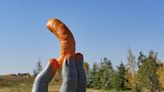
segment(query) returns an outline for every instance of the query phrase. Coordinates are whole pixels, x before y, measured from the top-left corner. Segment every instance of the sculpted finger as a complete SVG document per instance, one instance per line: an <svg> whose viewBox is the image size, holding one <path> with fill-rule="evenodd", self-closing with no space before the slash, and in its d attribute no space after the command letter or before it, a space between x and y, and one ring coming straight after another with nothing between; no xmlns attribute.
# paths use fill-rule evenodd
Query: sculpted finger
<svg viewBox="0 0 164 92"><path fill-rule="evenodd" d="M57 60L53 58L54 59L50 59L49 63L50 63L52 70L53 77L54 76L55 76L58 66Z"/></svg>
<svg viewBox="0 0 164 92"><path fill-rule="evenodd" d="M62 68L62 75L63 81L62 86L60 90L60 92L76 92L77 90L77 73L75 61L75 57L70 55L67 55L64 60Z"/></svg>
<svg viewBox="0 0 164 92"><path fill-rule="evenodd" d="M57 61L54 59L50 59L50 60L46 67L39 73L35 79L32 90L32 92L48 92L48 83L52 80L54 75L55 75L57 68Z"/></svg>
<svg viewBox="0 0 164 92"><path fill-rule="evenodd" d="M77 69L78 83L78 87L77 92L86 92L86 73L83 67L83 61L84 63L83 56L83 55L79 53L78 52L75 56L76 64Z"/></svg>

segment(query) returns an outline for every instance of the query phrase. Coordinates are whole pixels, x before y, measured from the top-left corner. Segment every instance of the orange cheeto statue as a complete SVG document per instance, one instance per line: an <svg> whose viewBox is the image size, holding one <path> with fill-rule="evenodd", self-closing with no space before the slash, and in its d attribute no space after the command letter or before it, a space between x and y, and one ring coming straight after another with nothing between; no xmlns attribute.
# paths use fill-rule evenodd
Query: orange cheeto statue
<svg viewBox="0 0 164 92"><path fill-rule="evenodd" d="M61 48L60 53L60 55L58 59L57 60L59 69L60 68L62 67L62 64L66 55L74 55L75 53L75 42L74 38L72 34L66 25L59 20L55 18L51 18L48 22L47 24L47 28L59 39Z"/></svg>

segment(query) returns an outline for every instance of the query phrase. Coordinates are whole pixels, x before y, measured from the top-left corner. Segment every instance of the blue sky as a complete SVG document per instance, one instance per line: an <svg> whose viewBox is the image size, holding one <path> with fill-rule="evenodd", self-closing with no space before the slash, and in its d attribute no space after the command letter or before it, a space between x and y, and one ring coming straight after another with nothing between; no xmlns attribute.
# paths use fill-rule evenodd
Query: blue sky
<svg viewBox="0 0 164 92"><path fill-rule="evenodd" d="M79 1L75 0L24 0L1 0L0 3L0 74L5 74L23 72L28 72L32 73L39 58L41 59L43 66L45 66L51 57L58 58L60 48L58 39L51 33L46 29L46 24L49 19L53 17L57 18L61 20L69 27L73 34L75 38L76 42L77 51L83 53L85 60L91 64L96 61L99 62L101 58L106 57L112 60L113 67L119 64L121 60L126 64L127 60L127 48L130 47L135 55L138 56L139 51L143 51L145 53L152 49L158 52L160 60L164 60L164 45L163 41L164 37L164 0L83 0Z"/></svg>

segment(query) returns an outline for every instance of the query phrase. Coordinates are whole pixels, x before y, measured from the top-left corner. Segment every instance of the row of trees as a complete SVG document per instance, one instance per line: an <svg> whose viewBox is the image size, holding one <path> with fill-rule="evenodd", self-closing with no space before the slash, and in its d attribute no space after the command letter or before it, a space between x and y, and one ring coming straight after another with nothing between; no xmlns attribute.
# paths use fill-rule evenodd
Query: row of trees
<svg viewBox="0 0 164 92"><path fill-rule="evenodd" d="M160 61L157 57L157 53L151 50L148 54L149 55L146 55L141 52L139 54L138 58L135 57L130 49L128 51L128 56L127 58L128 62L127 64L123 64L122 62L114 69L112 65L111 60L104 58L100 63L96 63L96 61L91 68L88 63L85 63L84 66L87 72L87 86L91 88L95 88L100 89L100 88L107 89L111 89L113 88L119 90L131 90L134 92L147 92L145 91L152 92L160 92L162 88L163 90L164 88L164 63Z"/></svg>

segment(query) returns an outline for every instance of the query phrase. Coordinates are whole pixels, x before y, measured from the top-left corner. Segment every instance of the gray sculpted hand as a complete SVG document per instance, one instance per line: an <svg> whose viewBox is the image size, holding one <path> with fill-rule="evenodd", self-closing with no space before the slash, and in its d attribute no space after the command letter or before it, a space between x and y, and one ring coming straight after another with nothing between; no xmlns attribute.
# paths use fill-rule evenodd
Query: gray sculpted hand
<svg viewBox="0 0 164 92"><path fill-rule="evenodd" d="M43 71L39 73L36 77L33 84L32 91L33 92L48 92L48 84L53 78L56 73L57 68L57 64L58 65L56 60L54 59L50 59L49 63L47 65L44 69L45 70L41 70Z"/></svg>
<svg viewBox="0 0 164 92"><path fill-rule="evenodd" d="M68 56L70 55L66 56L66 57L63 64L62 75L63 81L62 86L60 90L60 92L86 92L86 75L85 71L83 67L83 58L82 54L79 53L74 56Z"/></svg>
<svg viewBox="0 0 164 92"><path fill-rule="evenodd" d="M83 58L82 54L78 53L74 56L67 55L64 60L62 68L62 74L63 82L61 87L60 92L86 92L86 75L85 71L83 67ZM33 85L32 92L48 92L48 84L51 80L55 74L56 73L57 65L57 61L55 59L51 59L46 68L36 77Z"/></svg>

